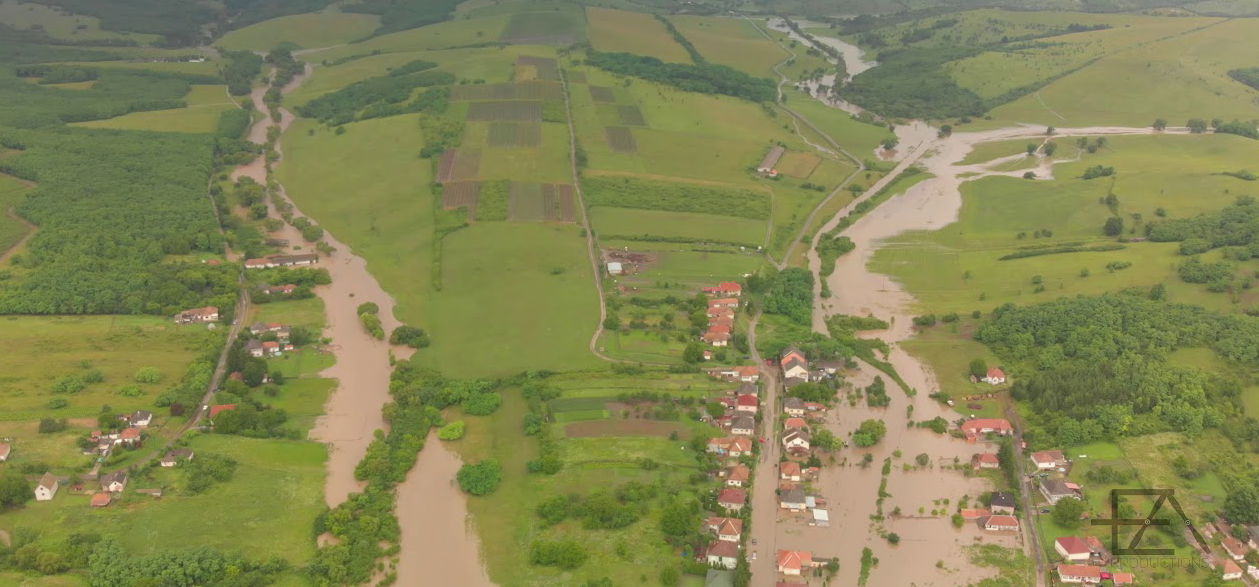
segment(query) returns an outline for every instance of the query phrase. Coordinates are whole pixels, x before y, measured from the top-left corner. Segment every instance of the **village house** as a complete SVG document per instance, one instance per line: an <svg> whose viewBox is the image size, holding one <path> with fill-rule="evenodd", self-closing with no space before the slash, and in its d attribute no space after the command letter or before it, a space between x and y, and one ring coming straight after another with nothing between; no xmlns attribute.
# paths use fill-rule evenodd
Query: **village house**
<svg viewBox="0 0 1259 587"><path fill-rule="evenodd" d="M218 307L209 306L207 307L190 309L183 311L176 315L175 322L179 324L206 323L217 322L220 316Z"/></svg>
<svg viewBox="0 0 1259 587"><path fill-rule="evenodd" d="M49 501L54 498L59 488L60 480L49 472L43 475L34 490L35 497L37 501Z"/></svg>
<svg viewBox="0 0 1259 587"><path fill-rule="evenodd" d="M192 450L186 449L177 449L167 453L160 461L160 466L166 468L173 468L181 463L193 460L195 454Z"/></svg>
<svg viewBox="0 0 1259 587"><path fill-rule="evenodd" d="M736 310L739 306L739 299L734 297L729 297L725 298L720 298L711 300L707 303L710 310L715 308L720 309Z"/></svg>
<svg viewBox="0 0 1259 587"><path fill-rule="evenodd" d="M1133 573L1119 572L1113 572L1111 580L1116 587L1127 585L1131 585L1135 583L1135 576Z"/></svg>
<svg viewBox="0 0 1259 587"><path fill-rule="evenodd" d="M1087 562L1092 556L1092 552L1086 540L1075 536L1066 536L1055 539L1055 551L1065 560L1069 562Z"/></svg>
<svg viewBox="0 0 1259 587"><path fill-rule="evenodd" d="M983 382L993 385L998 385L1006 383L1006 374L999 368L993 367L988 369L986 375L982 379Z"/></svg>
<svg viewBox="0 0 1259 587"><path fill-rule="evenodd" d="M803 575L804 571L813 567L812 553L808 551L779 550L777 557L777 569L779 573L790 576L798 576Z"/></svg>
<svg viewBox="0 0 1259 587"><path fill-rule="evenodd" d="M145 410L138 410L131 414L119 417L119 419L128 423L131 427L146 428L152 423L153 413Z"/></svg>
<svg viewBox="0 0 1259 587"><path fill-rule="evenodd" d="M247 259L244 263L244 267L247 269L262 269L275 267L273 266L268 259L260 258L253 259Z"/></svg>
<svg viewBox="0 0 1259 587"><path fill-rule="evenodd" d="M711 544L707 549L706 558L709 565L714 565L729 569L735 569L738 563L739 553L739 547L737 543L733 542L718 540Z"/></svg>
<svg viewBox="0 0 1259 587"><path fill-rule="evenodd" d="M1226 536L1221 540L1221 545L1231 558L1236 561L1243 561L1248 551L1248 547L1243 543L1232 536Z"/></svg>
<svg viewBox="0 0 1259 587"><path fill-rule="evenodd" d="M6 443L0 443L0 462L6 462L10 456L11 450L11 446Z"/></svg>
<svg viewBox="0 0 1259 587"><path fill-rule="evenodd" d="M783 449L792 454L807 453L810 449L810 437L808 432L804 430L792 430L785 433L782 438Z"/></svg>
<svg viewBox="0 0 1259 587"><path fill-rule="evenodd" d="M104 475L100 477L100 486L103 491L108 491L112 493L120 493L124 491L128 481L128 474L124 469L116 472Z"/></svg>
<svg viewBox="0 0 1259 587"><path fill-rule="evenodd" d="M306 266L316 264L319 259L318 254L310 254L280 255L272 256L268 258L276 267Z"/></svg>
<svg viewBox="0 0 1259 587"><path fill-rule="evenodd" d="M736 397L736 402L735 411L754 414L758 411L759 401L756 395L740 395Z"/></svg>
<svg viewBox="0 0 1259 587"><path fill-rule="evenodd" d="M978 439L986 434L1009 435L1013 433L1013 429L1010 423L1004 419L982 418L965 421L961 426L961 429L969 442L973 443Z"/></svg>
<svg viewBox="0 0 1259 587"><path fill-rule="evenodd" d="M701 337L702 341L714 347L728 347L731 336L729 327L718 325L709 328Z"/></svg>
<svg viewBox="0 0 1259 587"><path fill-rule="evenodd" d="M257 358L262 358L265 354L261 341L256 339L251 339L246 343L245 348L246 352L251 356Z"/></svg>
<svg viewBox="0 0 1259 587"><path fill-rule="evenodd" d="M262 293L269 295L292 295L296 290L298 285L292 284L286 284L279 286L269 286L262 289Z"/></svg>
<svg viewBox="0 0 1259 587"><path fill-rule="evenodd" d="M739 457L745 454L750 454L752 450L752 440L747 437L727 437L711 439L708 444L707 451L722 456Z"/></svg>
<svg viewBox="0 0 1259 587"><path fill-rule="evenodd" d="M738 487L742 487L750 481L750 469L744 465L740 464L729 468L725 480L727 486Z"/></svg>
<svg viewBox="0 0 1259 587"><path fill-rule="evenodd" d="M208 406L208 417L212 420L219 414L226 411L231 411L237 408L237 404L219 404L219 405Z"/></svg>
<svg viewBox="0 0 1259 587"><path fill-rule="evenodd" d="M827 409L825 405L817 402L804 402L803 405L806 411L811 412L823 412Z"/></svg>
<svg viewBox="0 0 1259 587"><path fill-rule="evenodd" d="M1048 451L1041 451L1033 453L1029 457L1038 470L1054 470L1067 467L1068 462L1062 451L1058 450L1052 450Z"/></svg>
<svg viewBox="0 0 1259 587"><path fill-rule="evenodd" d="M803 490L799 488L794 488L782 492L779 499L781 509L786 509L795 512L804 511L807 507L806 496Z"/></svg>
<svg viewBox="0 0 1259 587"><path fill-rule="evenodd" d="M992 515L985 520L983 526L986 531L1018 531L1020 526L1018 519L1010 515Z"/></svg>
<svg viewBox="0 0 1259 587"><path fill-rule="evenodd" d="M799 398L793 397L789 397L784 400L784 412L790 416L803 417L805 412L804 402Z"/></svg>
<svg viewBox="0 0 1259 587"><path fill-rule="evenodd" d="M128 427L121 431L118 436L118 443L130 446L134 446L140 443L142 438L142 434L140 429L135 427Z"/></svg>
<svg viewBox="0 0 1259 587"><path fill-rule="evenodd" d="M733 320L735 313L733 309L715 306L709 306L706 311L706 315L709 319L711 323L718 320Z"/></svg>
<svg viewBox="0 0 1259 587"><path fill-rule="evenodd" d="M998 456L994 453L978 453L973 455L971 463L973 469L977 470L986 469L996 469L1000 468L1000 462Z"/></svg>
<svg viewBox="0 0 1259 587"><path fill-rule="evenodd" d="M717 295L725 297L741 297L742 288L740 284L736 282L722 282L715 286L702 287L702 292L711 295Z"/></svg>
<svg viewBox="0 0 1259 587"><path fill-rule="evenodd" d="M1233 580L1238 580L1242 578L1243 572L1240 566L1232 560L1224 559L1222 567L1222 573L1221 578L1226 581Z"/></svg>
<svg viewBox="0 0 1259 587"><path fill-rule="evenodd" d="M959 512L964 520L972 521L989 517L993 514L990 510L981 508L975 509L964 509Z"/></svg>
<svg viewBox="0 0 1259 587"><path fill-rule="evenodd" d="M747 415L739 415L734 418L731 427L731 433L735 435L746 436L752 436L755 432L755 418Z"/></svg>
<svg viewBox="0 0 1259 587"><path fill-rule="evenodd" d="M736 395L759 395L759 389L756 384L744 382L740 384L736 392Z"/></svg>
<svg viewBox="0 0 1259 587"><path fill-rule="evenodd" d="M788 417L784 423L784 428L787 430L791 430L802 429L807 430L809 427L805 419L798 417Z"/></svg>
<svg viewBox="0 0 1259 587"><path fill-rule="evenodd" d="M1065 583L1090 584L1099 584L1101 581L1101 568L1089 565L1069 564L1059 564L1057 567L1057 572L1060 582Z"/></svg>
<svg viewBox="0 0 1259 587"><path fill-rule="evenodd" d="M800 482L802 477L800 464L793 461L784 461L779 465L780 475L780 479L787 481Z"/></svg>
<svg viewBox="0 0 1259 587"><path fill-rule="evenodd" d="M1047 501L1051 504L1055 504L1062 499L1067 498L1081 498L1081 493L1077 484L1072 483L1059 479L1047 479L1041 479L1039 486L1040 491Z"/></svg>
<svg viewBox="0 0 1259 587"><path fill-rule="evenodd" d="M93 495L90 501L90 507L95 508L99 508L106 507L112 503L112 493L101 491L103 492L98 492Z"/></svg>
<svg viewBox="0 0 1259 587"><path fill-rule="evenodd" d="M807 358L802 352L794 348L789 348L782 353L780 360L780 365L783 373L786 378L808 379L809 375L809 367Z"/></svg>
<svg viewBox="0 0 1259 587"><path fill-rule="evenodd" d="M1013 515L1016 507L1016 500L1014 495L1009 492L998 491L991 493L990 508L994 514L1000 514Z"/></svg>
<svg viewBox="0 0 1259 587"><path fill-rule="evenodd" d="M706 527L708 531L715 533L719 541L732 542L736 543L740 542L743 526L743 520L736 518L714 516L707 519L706 523Z"/></svg>
<svg viewBox="0 0 1259 587"><path fill-rule="evenodd" d="M825 359L815 363L814 367L829 376L834 376L845 367L845 362L840 359Z"/></svg>
<svg viewBox="0 0 1259 587"><path fill-rule="evenodd" d="M778 172L776 166L781 158L785 153L785 148L779 145L774 145L767 153L760 164L757 168L757 172L768 177L778 177Z"/></svg>
<svg viewBox="0 0 1259 587"><path fill-rule="evenodd" d="M1247 544L1253 549L1259 549L1259 525L1247 525L1246 527L1248 534L1248 539Z"/></svg>
<svg viewBox="0 0 1259 587"><path fill-rule="evenodd" d="M740 488L725 488L720 491L717 501L718 506L730 511L738 512L742 510L746 503L747 497L747 492Z"/></svg>

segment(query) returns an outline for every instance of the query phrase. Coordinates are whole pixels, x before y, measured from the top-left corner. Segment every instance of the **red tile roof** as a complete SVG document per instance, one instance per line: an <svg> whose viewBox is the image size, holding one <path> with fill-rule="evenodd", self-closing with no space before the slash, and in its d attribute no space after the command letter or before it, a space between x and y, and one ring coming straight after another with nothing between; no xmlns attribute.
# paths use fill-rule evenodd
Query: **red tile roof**
<svg viewBox="0 0 1259 587"><path fill-rule="evenodd" d="M734 282L722 282L715 286L708 286L701 289L706 293L727 293L737 295L741 293L742 289L741 284Z"/></svg>
<svg viewBox="0 0 1259 587"><path fill-rule="evenodd" d="M736 367L736 371L738 372L740 376L748 376L759 375L759 366L752 365L750 366L742 366Z"/></svg>
<svg viewBox="0 0 1259 587"><path fill-rule="evenodd" d="M141 432L139 428L130 427L121 431L120 437L119 438L123 440L138 440L141 436Z"/></svg>
<svg viewBox="0 0 1259 587"><path fill-rule="evenodd" d="M1242 572L1242 570L1234 561L1230 559L1225 559L1223 566L1223 573L1227 575L1232 574L1238 574Z"/></svg>
<svg viewBox="0 0 1259 587"><path fill-rule="evenodd" d="M1112 581L1116 586L1133 584L1135 581L1135 575L1132 573L1115 572L1112 576Z"/></svg>
<svg viewBox="0 0 1259 587"><path fill-rule="evenodd" d="M707 554L713 556L717 556L725 558L738 558L738 544L733 542L717 540L708 547Z"/></svg>
<svg viewBox="0 0 1259 587"><path fill-rule="evenodd" d="M997 455L993 453L978 453L972 458L975 462L981 465L985 464L994 465L999 465L999 459Z"/></svg>
<svg viewBox="0 0 1259 587"><path fill-rule="evenodd" d="M750 471L748 467L744 465L738 465L731 467L727 478L728 480L739 481L741 482L750 480Z"/></svg>
<svg viewBox="0 0 1259 587"><path fill-rule="evenodd" d="M784 425L785 429L802 429L808 427L807 422L803 418L797 417L790 417L785 420Z"/></svg>
<svg viewBox="0 0 1259 587"><path fill-rule="evenodd" d="M991 511L987 509L964 509L960 512L964 519L972 520L987 517L991 515Z"/></svg>
<svg viewBox="0 0 1259 587"><path fill-rule="evenodd" d="M759 404L758 399L756 395L748 394L740 395L736 398L736 404L740 406L756 406Z"/></svg>
<svg viewBox="0 0 1259 587"><path fill-rule="evenodd" d="M787 461L780 464L780 471L781 475L789 477L796 477L800 476L801 472L800 464L793 461Z"/></svg>
<svg viewBox="0 0 1259 587"><path fill-rule="evenodd" d="M726 504L745 505L747 498L747 493L745 490L736 488L726 488L720 492L717 500L719 504Z"/></svg>
<svg viewBox="0 0 1259 587"><path fill-rule="evenodd" d="M1086 554L1092 552L1086 540L1074 536L1061 537L1056 539L1056 545L1061 547L1068 555Z"/></svg>
<svg viewBox="0 0 1259 587"><path fill-rule="evenodd" d="M1060 578L1075 577L1094 579L1100 580L1101 576L1101 568L1088 565L1064 564L1059 564L1057 568Z"/></svg>
<svg viewBox="0 0 1259 587"><path fill-rule="evenodd" d="M996 367L988 368L987 375L988 378L1000 378L1005 379L1005 374L1001 369Z"/></svg>
<svg viewBox="0 0 1259 587"><path fill-rule="evenodd" d="M1041 451L1032 453L1030 457L1033 462L1040 463L1053 463L1062 462L1066 460L1062 451L1058 450L1051 450L1049 451Z"/></svg>
<svg viewBox="0 0 1259 587"><path fill-rule="evenodd" d="M980 418L967 421L961 425L961 429L965 432L971 434L977 434L984 430L990 430L1000 432L1007 432L1013 430L1011 425L1006 419Z"/></svg>
<svg viewBox="0 0 1259 587"><path fill-rule="evenodd" d="M238 406L235 404L223 404L211 406L209 412L209 416L212 418L222 412L227 411L235 410Z"/></svg>
<svg viewBox="0 0 1259 587"><path fill-rule="evenodd" d="M777 564L780 570L786 570L791 569L798 570L812 566L812 555L810 551L778 550Z"/></svg>
<svg viewBox="0 0 1259 587"><path fill-rule="evenodd" d="M1005 515L995 515L990 517L984 522L985 527L995 526L1000 527L1018 527L1019 525L1018 519L1013 516Z"/></svg>
<svg viewBox="0 0 1259 587"><path fill-rule="evenodd" d="M90 503L92 507L104 507L109 505L112 501L112 497L110 493L106 492L98 492L93 495Z"/></svg>

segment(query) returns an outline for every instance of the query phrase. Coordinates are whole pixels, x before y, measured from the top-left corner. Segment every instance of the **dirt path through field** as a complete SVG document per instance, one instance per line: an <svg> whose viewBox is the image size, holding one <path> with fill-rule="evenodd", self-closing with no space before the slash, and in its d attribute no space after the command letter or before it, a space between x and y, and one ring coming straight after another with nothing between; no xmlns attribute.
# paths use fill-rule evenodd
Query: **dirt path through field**
<svg viewBox="0 0 1259 587"><path fill-rule="evenodd" d="M6 250L0 254L0 266L9 261L15 254L24 249L25 245L34 237L38 230L38 227L17 213L15 207L10 207L4 212L10 217L16 220L25 226L27 230L23 237Z"/></svg>
<svg viewBox="0 0 1259 587"><path fill-rule="evenodd" d="M369 272L366 261L328 231L322 239L337 250L321 259L320 266L329 271L333 283L315 289L325 306L327 324L322 335L330 340L336 363L319 374L338 382L311 434L312 439L330 444L324 500L333 508L364 487L354 477L354 469L365 454L376 430L386 428L381 408L389 401L390 354L407 359L414 350L373 338L360 324L357 309L361 303L376 302L383 328L389 333L401 324L394 316L394 300ZM401 530L398 585L417 585L431 579L435 584L488 585L480 558L479 543L464 521L467 515L465 496L451 485L461 464L460 459L432 438L405 481L397 486L398 515ZM234 171L232 177L248 176L265 185L267 178L266 154ZM298 230L287 224L275 237L289 240L295 250L309 250ZM268 117L258 120L248 135L265 143L272 120ZM282 89L285 95L300 86L314 71L308 63L305 71ZM283 185L277 185L277 197L293 205L294 217L305 216L288 195ZM282 135L296 117L283 107L278 125ZM260 112L266 112L263 89L250 94ZM278 140L274 150L281 156L271 167L282 164L282 144ZM280 217L272 205L271 215Z"/></svg>

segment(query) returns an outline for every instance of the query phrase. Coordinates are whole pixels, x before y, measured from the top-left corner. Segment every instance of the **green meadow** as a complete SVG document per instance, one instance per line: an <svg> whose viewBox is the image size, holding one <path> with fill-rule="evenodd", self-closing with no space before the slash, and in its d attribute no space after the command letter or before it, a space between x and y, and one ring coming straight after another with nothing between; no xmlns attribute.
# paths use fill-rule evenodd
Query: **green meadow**
<svg viewBox="0 0 1259 587"><path fill-rule="evenodd" d="M669 238L708 239L720 242L730 242L756 246L763 244L766 234L766 223L762 221L719 215L606 207L591 208L591 221L597 234L602 238L654 236Z"/></svg>
<svg viewBox="0 0 1259 587"><path fill-rule="evenodd" d="M203 326L177 326L168 318L145 316L6 316L0 318L0 347L15 351L0 354L0 370L3 374L0 395L5 407L0 420L30 422L43 417L70 418L94 418L105 404L120 413L145 408L152 409L154 399L181 378L187 365L218 337ZM78 392L58 391L58 379L79 377L98 370L104 381L89 383ZM137 371L146 367L155 367L162 373L162 380L154 384L137 383L134 378ZM137 396L120 395L119 390L130 385L137 385L142 393ZM55 399L66 399L66 407L50 408L49 402Z"/></svg>
<svg viewBox="0 0 1259 587"><path fill-rule="evenodd" d="M1007 302L1030 304L1068 295L1093 294L1164 283L1173 301L1191 302L1226 311L1239 311L1243 306L1223 294L1207 294L1202 287L1180 282L1175 268L1184 261L1175 243L1132 242L1122 250L1045 255L1003 261L998 258L1016 251L1074 243L1096 245L1114 242L1102 235L1101 225L1113 212L1099 200L1113 190L1119 201L1117 212L1126 220L1125 236L1144 236L1135 214L1145 221L1157 220L1160 208L1169 218L1182 218L1220 209L1248 190L1246 183L1220 173L1252 165L1259 152L1259 144L1239 136L1179 136L1116 137L1095 154L1055 166L1055 181L1034 181L1000 177L980 179L963 185L963 203L959 220L936 231L910 233L893 238L873 259L874 269L894 275L917 298L922 311L968 313L976 309L987 310ZM1085 168L1100 164L1117 168L1113 183L1107 178L1085 180L1080 177ZM1108 271L1107 264L1129 262L1129 268ZM1049 229L1052 238L1035 238L1035 232ZM1039 275L1042 291L1032 282ZM1237 302L1251 298L1245 293Z"/></svg>
<svg viewBox="0 0 1259 587"><path fill-rule="evenodd" d="M341 13L332 8L322 12L287 16L272 19L231 31L216 43L228 50L266 51L283 44L295 45L298 49L311 49L337 46L360 40L370 36L380 24L380 18L374 15L364 14Z"/></svg>
<svg viewBox="0 0 1259 587"><path fill-rule="evenodd" d="M691 59L683 47L672 38L663 24L649 14L590 6L586 10L591 43L594 49L604 52L623 52L655 57L668 62L690 63Z"/></svg>
<svg viewBox="0 0 1259 587"><path fill-rule="evenodd" d="M333 48L315 53L312 60L333 62L354 60L378 54L443 49L494 41L498 39L507 23L507 15L490 16L447 21L424 27L378 36L366 41Z"/></svg>
<svg viewBox="0 0 1259 587"><path fill-rule="evenodd" d="M765 38L753 24L741 18L676 15L669 19L709 62L738 69L755 76L777 79L771 68L787 58L788 53L771 40Z"/></svg>
<svg viewBox="0 0 1259 587"><path fill-rule="evenodd" d="M34 2L21 2L17 0L1 0L0 5L0 22L19 30L40 29L56 40L86 42L95 41L129 40L143 44L158 40L158 35L118 32L102 29L98 18L73 13L56 7Z"/></svg>

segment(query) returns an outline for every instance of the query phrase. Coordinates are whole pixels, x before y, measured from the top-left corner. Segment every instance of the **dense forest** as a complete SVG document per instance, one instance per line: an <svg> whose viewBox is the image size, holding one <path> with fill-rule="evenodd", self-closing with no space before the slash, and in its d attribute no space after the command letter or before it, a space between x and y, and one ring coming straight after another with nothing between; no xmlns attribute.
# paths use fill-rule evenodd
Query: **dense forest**
<svg viewBox="0 0 1259 587"><path fill-rule="evenodd" d="M96 81L90 89L70 90L29 83L12 74L8 75L0 71L0 126L31 128L114 117L134 112L178 108L185 106L183 98L188 92L191 84L222 84L222 79L208 76L195 76L137 70L102 69L98 71L78 70L93 76ZM11 70L32 77L40 77L47 73L67 74L66 68L22 68Z"/></svg>
<svg viewBox="0 0 1259 587"><path fill-rule="evenodd" d="M38 184L18 211L40 227L26 254L13 258L13 264L21 268L21 277L0 283L0 313L168 313L212 302L229 308L235 298L235 277L231 268L166 262L167 256L200 251L221 252L222 240L206 188L212 162L213 139L209 136L68 128L43 131L0 131L0 145L23 150L0 163L0 170Z"/></svg>
<svg viewBox="0 0 1259 587"><path fill-rule="evenodd" d="M382 34L414 28L447 20L452 17L455 7L463 0L359 0L342 6L342 12L375 14L381 16L381 25L375 34Z"/></svg>
<svg viewBox="0 0 1259 587"><path fill-rule="evenodd" d="M616 74L633 76L673 86L682 90L701 93L727 95L758 102L772 102L777 99L776 86L772 80L754 77L730 67L708 63L687 64L667 63L653 57L643 56L626 53L605 53L591 50L586 61L590 64Z"/></svg>
<svg viewBox="0 0 1259 587"><path fill-rule="evenodd" d="M1196 254L1220 247L1242 247L1250 258L1259 252L1253 250L1259 236L1259 203L1251 196L1241 196L1231 205L1217 212L1204 214L1192 218L1167 220L1148 224L1148 236L1151 241L1162 242L1182 242L1180 253L1185 254Z"/></svg>
<svg viewBox="0 0 1259 587"><path fill-rule="evenodd" d="M957 48L932 48L885 51L878 56L879 66L868 70L854 77L850 83L840 87L839 93L844 99L886 116L936 118L982 115L987 107L982 99L970 91L959 86L942 67L944 63L974 54L974 50Z"/></svg>

